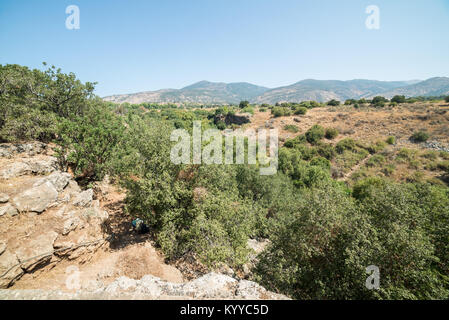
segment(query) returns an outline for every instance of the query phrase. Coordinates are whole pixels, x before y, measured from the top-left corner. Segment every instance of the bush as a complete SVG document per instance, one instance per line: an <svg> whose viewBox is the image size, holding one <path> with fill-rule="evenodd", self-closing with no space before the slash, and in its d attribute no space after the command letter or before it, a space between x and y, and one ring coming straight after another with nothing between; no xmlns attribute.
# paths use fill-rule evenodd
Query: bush
<svg viewBox="0 0 449 320"><path fill-rule="evenodd" d="M308 109L305 107L299 107L295 110L294 114L297 115L304 115L307 113Z"/></svg>
<svg viewBox="0 0 449 320"><path fill-rule="evenodd" d="M390 136L386 139L386 143L391 144L389 145L394 145L396 142L396 138L394 136Z"/></svg>
<svg viewBox="0 0 449 320"><path fill-rule="evenodd" d="M293 113L292 112L291 108L283 107L275 107L272 109L272 113L274 117L278 117L289 116Z"/></svg>
<svg viewBox="0 0 449 320"><path fill-rule="evenodd" d="M297 126L293 125L286 125L285 127L284 125L284 130L294 133L297 133L299 130Z"/></svg>
<svg viewBox="0 0 449 320"><path fill-rule="evenodd" d="M449 96L446 96L445 98L445 102L449 103Z"/></svg>
<svg viewBox="0 0 449 320"><path fill-rule="evenodd" d="M335 147L337 152L341 154L346 150L354 151L356 148L356 144L354 140L350 138L345 138L337 143L336 147Z"/></svg>
<svg viewBox="0 0 449 320"><path fill-rule="evenodd" d="M395 95L391 100L391 102L398 104L405 103L406 101L406 99L404 95Z"/></svg>
<svg viewBox="0 0 449 320"><path fill-rule="evenodd" d="M411 136L411 140L414 142L418 142L416 143L422 142L426 142L430 137L428 133L424 131L418 131L420 132L416 132Z"/></svg>
<svg viewBox="0 0 449 320"><path fill-rule="evenodd" d="M312 144L316 144L317 143L323 138L325 134L325 130L322 126L318 125L314 125L307 131L305 135L308 142Z"/></svg>
<svg viewBox="0 0 449 320"><path fill-rule="evenodd" d="M370 167L374 167L379 166L385 163L385 157L379 154L375 154L377 155L373 155L366 163L366 166Z"/></svg>
<svg viewBox="0 0 449 320"><path fill-rule="evenodd" d="M316 148L317 153L321 156L329 160L331 160L335 157L336 153L335 149L334 148L331 144L321 143L319 143Z"/></svg>
<svg viewBox="0 0 449 320"><path fill-rule="evenodd" d="M340 101L334 99L330 100L328 103L327 101L327 105L332 106L338 106L340 105Z"/></svg>
<svg viewBox="0 0 449 320"><path fill-rule="evenodd" d="M241 101L239 104L239 108L242 109L246 108L250 106L249 101Z"/></svg>
<svg viewBox="0 0 449 320"><path fill-rule="evenodd" d="M330 139L329 140L333 139L337 137L339 133L337 129L333 128L327 128L325 132L325 135L326 139Z"/></svg>

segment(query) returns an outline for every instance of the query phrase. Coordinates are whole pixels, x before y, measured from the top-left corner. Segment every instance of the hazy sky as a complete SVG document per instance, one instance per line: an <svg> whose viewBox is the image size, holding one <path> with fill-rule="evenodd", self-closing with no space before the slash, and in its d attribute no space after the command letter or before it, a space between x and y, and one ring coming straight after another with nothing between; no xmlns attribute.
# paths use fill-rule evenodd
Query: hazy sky
<svg viewBox="0 0 449 320"><path fill-rule="evenodd" d="M40 69L43 61L61 67L64 72L73 72L83 81L98 81L96 94L103 96L116 93L126 93L167 88L179 88L201 80L232 82L245 81L270 87L284 86L306 78L347 80L357 78L384 80L424 79L435 76L449 76L449 0L256 0L119 0L27 0L0 0L0 64L14 63ZM377 5L380 10L380 30L368 30L364 24L368 16L364 11L368 5ZM66 29L66 8L70 5L77 5L80 10L80 30Z"/></svg>

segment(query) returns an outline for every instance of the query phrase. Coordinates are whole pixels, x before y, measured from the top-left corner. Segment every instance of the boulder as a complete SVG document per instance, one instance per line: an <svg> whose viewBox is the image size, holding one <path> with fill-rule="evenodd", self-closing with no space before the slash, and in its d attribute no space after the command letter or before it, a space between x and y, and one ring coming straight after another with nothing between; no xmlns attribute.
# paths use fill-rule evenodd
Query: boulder
<svg viewBox="0 0 449 320"><path fill-rule="evenodd" d="M18 214L18 213L17 209L10 204L5 204L7 205L0 206L0 216L3 216L5 214L9 214L10 216L14 216Z"/></svg>
<svg viewBox="0 0 449 320"><path fill-rule="evenodd" d="M16 254L12 253L9 251L4 251L0 256L0 288L2 289L7 288L23 275L24 272L20 266L19 261Z"/></svg>
<svg viewBox="0 0 449 320"><path fill-rule="evenodd" d="M16 207L20 212L25 212L30 211L40 213L47 209L47 208L57 200L58 193L52 183L47 181L40 185L27 190L20 194L14 197L12 200Z"/></svg>
<svg viewBox="0 0 449 320"><path fill-rule="evenodd" d="M80 193L75 196L73 201L73 205L83 207L87 207L91 205L93 198L93 192L92 188L87 190Z"/></svg>
<svg viewBox="0 0 449 320"><path fill-rule="evenodd" d="M45 233L44 233L33 239L29 241L23 242L23 246L18 249L16 253L19 260L22 264L22 268L27 271L31 271L37 267L47 263L51 260L53 253L53 245L58 235L55 231L50 231Z"/></svg>
<svg viewBox="0 0 449 320"><path fill-rule="evenodd" d="M31 169L29 165L25 163L21 162L15 162L5 166L1 171L0 169L0 178L7 179L17 177L31 173Z"/></svg>
<svg viewBox="0 0 449 320"><path fill-rule="evenodd" d="M117 297L130 295L135 298L161 298L202 299L269 299L280 300L289 299L288 297L268 291L256 283L244 280L237 280L225 275L214 273L209 273L197 279L184 283L175 283L164 281L152 275L146 275L140 280L136 280L125 277L120 277L104 288L98 288L95 292Z"/></svg>
<svg viewBox="0 0 449 320"><path fill-rule="evenodd" d="M46 157L45 159L33 158L27 159L23 159L23 160L30 168L32 172L32 173L39 174L47 174L52 172L56 170L57 166L57 159L53 157Z"/></svg>
<svg viewBox="0 0 449 320"><path fill-rule="evenodd" d="M0 203L5 203L9 201L9 197L8 195L4 193L0 193Z"/></svg>
<svg viewBox="0 0 449 320"><path fill-rule="evenodd" d="M61 192L68 184L72 176L68 173L64 173L59 171L56 171L45 177L38 180L33 186L36 187L41 185L47 182L47 181L51 183L55 188L58 192Z"/></svg>

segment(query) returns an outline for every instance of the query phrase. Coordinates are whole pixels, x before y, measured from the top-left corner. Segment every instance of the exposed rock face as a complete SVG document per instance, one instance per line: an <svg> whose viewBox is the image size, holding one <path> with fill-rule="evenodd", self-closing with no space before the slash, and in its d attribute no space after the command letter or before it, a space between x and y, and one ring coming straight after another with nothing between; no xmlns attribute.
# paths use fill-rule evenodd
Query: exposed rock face
<svg viewBox="0 0 449 320"><path fill-rule="evenodd" d="M10 204L8 204L0 206L0 216L3 216L5 214L9 214L10 216L14 216L18 214L18 213L17 209Z"/></svg>
<svg viewBox="0 0 449 320"><path fill-rule="evenodd" d="M31 271L39 264L44 264L50 261L52 255L54 242L58 235L56 232L51 231L37 237L37 238L31 240L26 246L20 247L16 254L19 260L22 264L21 265L22 268L27 271Z"/></svg>
<svg viewBox="0 0 449 320"><path fill-rule="evenodd" d="M16 207L20 212L25 212L30 211L40 213L47 209L50 204L54 203L57 199L58 195L57 191L51 182L47 181L42 184L27 190L13 198L12 200Z"/></svg>
<svg viewBox="0 0 449 320"><path fill-rule="evenodd" d="M61 192L67 185L71 179L71 175L67 173L63 173L59 171L56 171L45 177L37 181L33 186L36 187L46 183L46 182L50 182L53 185L57 192Z"/></svg>
<svg viewBox="0 0 449 320"><path fill-rule="evenodd" d="M47 174L52 172L56 170L57 159L53 157L47 157L46 159L30 158L23 158L20 160L6 165L0 172L0 178L7 179L18 177L29 174Z"/></svg>
<svg viewBox="0 0 449 320"><path fill-rule="evenodd" d="M17 265L19 261L16 254L9 252L11 251L5 250L0 256L0 288L6 288L13 283L22 276L24 272L21 267Z"/></svg>
<svg viewBox="0 0 449 320"><path fill-rule="evenodd" d="M88 190L82 192L77 195L76 196L73 201L73 205L82 207L86 207L91 205L93 198L93 191L92 189L88 189Z"/></svg>
<svg viewBox="0 0 449 320"><path fill-rule="evenodd" d="M139 280L136 280L125 277L120 277L106 287L102 287L90 290L82 290L75 293L66 293L59 291L51 291L47 292L40 290L26 291L12 290L0 290L0 299L4 300L27 299L31 297L34 299L259 299L282 300L289 300L286 296L267 291L256 283L244 280L239 281L228 276L213 273L209 273L200 278L184 283L173 283L164 281L159 278L153 276L147 275Z"/></svg>
<svg viewBox="0 0 449 320"><path fill-rule="evenodd" d="M86 248L96 250L99 245L99 240L103 240L102 223L109 217L108 213L100 208L98 201L92 201L94 191L90 190L82 192L79 186L72 178L70 174L57 171L56 158L42 154L48 148L44 145L32 143L21 145L0 144L0 185L1 189L0 199L0 288L6 288L12 285L26 273L32 272L62 258L74 259L80 256L85 252ZM18 222L16 216L21 212L33 212L41 215L27 215ZM72 197L76 205L69 203ZM54 251L62 248L64 251ZM39 179L36 175L43 175Z"/></svg>
<svg viewBox="0 0 449 320"><path fill-rule="evenodd" d="M0 178L7 179L20 176L31 173L31 169L27 164L20 162L19 162L8 165L0 171Z"/></svg>
<svg viewBox="0 0 449 320"><path fill-rule="evenodd" d="M47 147L46 145L40 142L32 142L34 143L18 144L0 144L0 157L10 158L14 155L24 153L27 155L32 156L43 153L46 151Z"/></svg>

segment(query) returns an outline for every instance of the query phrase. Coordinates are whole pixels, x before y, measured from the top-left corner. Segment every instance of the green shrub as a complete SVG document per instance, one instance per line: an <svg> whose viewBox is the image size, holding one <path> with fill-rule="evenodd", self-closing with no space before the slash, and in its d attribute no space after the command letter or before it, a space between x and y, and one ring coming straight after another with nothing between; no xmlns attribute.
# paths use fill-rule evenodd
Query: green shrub
<svg viewBox="0 0 449 320"><path fill-rule="evenodd" d="M438 168L441 170L446 171L444 172L449 173L449 161L443 161L438 163Z"/></svg>
<svg viewBox="0 0 449 320"><path fill-rule="evenodd" d="M326 128L325 134L325 138L330 140L336 138L339 134L338 130L334 128Z"/></svg>
<svg viewBox="0 0 449 320"><path fill-rule="evenodd" d="M354 140L350 138L346 138L338 142L335 148L337 152L341 154L346 150L354 151L356 148L356 144Z"/></svg>
<svg viewBox="0 0 449 320"><path fill-rule="evenodd" d="M391 100L391 102L398 104L405 103L406 101L406 99L404 95L395 95Z"/></svg>
<svg viewBox="0 0 449 320"><path fill-rule="evenodd" d="M312 144L316 144L317 143L323 138L325 134L325 130L322 126L318 125L314 125L307 131L305 135L308 142Z"/></svg>
<svg viewBox="0 0 449 320"><path fill-rule="evenodd" d="M445 98L445 102L449 103L449 96L446 96Z"/></svg>
<svg viewBox="0 0 449 320"><path fill-rule="evenodd" d="M335 157L336 153L335 148L330 144L322 143L318 143L316 150L319 155L329 160L331 160Z"/></svg>
<svg viewBox="0 0 449 320"><path fill-rule="evenodd" d="M394 136L390 136L386 139L386 143L390 145L394 145L396 142L396 138Z"/></svg>
<svg viewBox="0 0 449 320"><path fill-rule="evenodd" d="M334 99L330 100L328 103L327 101L327 105L332 106L338 106L340 105L340 101Z"/></svg>
<svg viewBox="0 0 449 320"><path fill-rule="evenodd" d="M275 107L272 109L272 113L274 117L278 117L289 116L293 113L292 112L291 108L285 107Z"/></svg>
<svg viewBox="0 0 449 320"><path fill-rule="evenodd" d="M374 155L366 162L366 166L371 167L381 166L381 165L385 163L385 161L386 161L384 156L377 154L375 155Z"/></svg>
<svg viewBox="0 0 449 320"><path fill-rule="evenodd" d="M297 115L304 115L307 113L308 109L305 107L299 107L295 110L294 114Z"/></svg>
<svg viewBox="0 0 449 320"><path fill-rule="evenodd" d="M411 137L411 141L419 143L420 142L426 142L430 137L428 133L424 131L417 131L419 132L415 132Z"/></svg>
<svg viewBox="0 0 449 320"><path fill-rule="evenodd" d="M316 157L311 160L310 163L311 166L318 166L324 169L329 170L330 170L331 166L331 164L329 160L325 158L320 156L321 157Z"/></svg>
<svg viewBox="0 0 449 320"><path fill-rule="evenodd" d="M284 128L284 130L294 133L297 133L299 130L297 126L293 125L285 125Z"/></svg>

